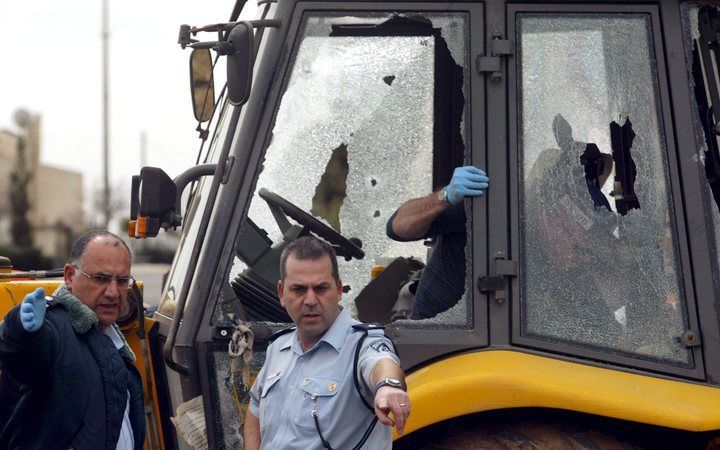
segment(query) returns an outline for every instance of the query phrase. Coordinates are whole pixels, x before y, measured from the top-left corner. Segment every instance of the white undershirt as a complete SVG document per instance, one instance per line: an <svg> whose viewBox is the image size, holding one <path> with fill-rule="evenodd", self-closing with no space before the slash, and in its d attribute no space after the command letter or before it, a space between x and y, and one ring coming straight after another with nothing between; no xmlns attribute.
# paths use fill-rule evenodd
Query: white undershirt
<svg viewBox="0 0 720 450"><path fill-rule="evenodd" d="M116 448L116 450L134 450L134 436L129 417L129 404L130 394L128 390L127 395L126 407L124 413L121 429ZM120 350L125 344L123 340L112 325L100 330L109 337L110 337L117 350Z"/></svg>

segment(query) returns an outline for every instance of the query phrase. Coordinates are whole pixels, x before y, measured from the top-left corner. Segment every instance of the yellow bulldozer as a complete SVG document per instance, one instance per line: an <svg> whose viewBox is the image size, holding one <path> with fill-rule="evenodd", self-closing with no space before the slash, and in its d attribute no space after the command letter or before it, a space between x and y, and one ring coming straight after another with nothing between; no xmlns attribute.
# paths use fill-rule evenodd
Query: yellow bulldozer
<svg viewBox="0 0 720 450"><path fill-rule="evenodd" d="M276 295L280 251L295 238L312 233L335 247L345 288L341 304L362 321L382 323L400 352L414 409L403 437L396 436L395 448L717 448L720 441L720 161L720 8L716 2L654 1L414 1L260 0L254 20L239 20L245 1L238 0L228 22L180 27L179 44L189 50L193 107L202 142L197 164L173 180L160 168L146 167L132 181L130 236L150 239L164 229L180 227L182 237L155 312L146 319L140 290L124 324L146 377L151 421L149 448L190 448L187 430L175 425L192 406L201 438L211 449L242 448L242 424L252 379L262 365L269 336L291 323ZM412 302L417 279L444 234L412 243L390 240L386 224L401 203L436 191L447 184L454 167L469 164L485 169L491 180L487 194L464 202L465 225L458 232L464 268L454 302L432 317L413 319L398 306ZM0 279L0 315L40 284L50 289L60 281L6 270ZM253 333L252 359L247 361L232 350L245 326ZM225 67L227 82L216 90L214 73Z"/></svg>

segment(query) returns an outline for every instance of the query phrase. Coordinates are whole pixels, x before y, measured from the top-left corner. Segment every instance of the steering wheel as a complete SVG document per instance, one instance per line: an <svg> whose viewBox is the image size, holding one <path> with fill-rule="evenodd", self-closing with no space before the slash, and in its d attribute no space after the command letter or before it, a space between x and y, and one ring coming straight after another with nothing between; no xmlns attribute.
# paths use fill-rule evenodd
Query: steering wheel
<svg viewBox="0 0 720 450"><path fill-rule="evenodd" d="M365 255L364 251L359 247L362 245L359 240L354 238L357 244L322 222L307 212L278 195L262 187L258 192L261 198L266 201L282 233L285 234L292 226L287 219L288 216L310 231L342 250L339 254L347 258L352 257L359 259L363 259Z"/></svg>

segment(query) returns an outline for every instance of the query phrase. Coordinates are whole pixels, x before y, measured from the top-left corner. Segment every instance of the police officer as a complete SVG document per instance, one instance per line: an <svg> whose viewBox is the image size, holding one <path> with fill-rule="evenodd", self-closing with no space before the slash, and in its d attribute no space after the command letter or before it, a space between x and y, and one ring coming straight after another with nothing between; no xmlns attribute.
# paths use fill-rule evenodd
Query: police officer
<svg viewBox="0 0 720 450"><path fill-rule="evenodd" d="M244 444L246 449L349 449L354 448L391 449L391 427L395 426L399 434L403 433L410 411L410 404L399 359L394 351L392 343L380 329L365 325L351 318L348 312L339 306L342 290L335 252L327 243L313 237L303 237L288 244L281 256L281 279L278 284L278 294L281 302L296 326L279 334L268 348L265 363L251 390L251 400L244 428Z"/></svg>

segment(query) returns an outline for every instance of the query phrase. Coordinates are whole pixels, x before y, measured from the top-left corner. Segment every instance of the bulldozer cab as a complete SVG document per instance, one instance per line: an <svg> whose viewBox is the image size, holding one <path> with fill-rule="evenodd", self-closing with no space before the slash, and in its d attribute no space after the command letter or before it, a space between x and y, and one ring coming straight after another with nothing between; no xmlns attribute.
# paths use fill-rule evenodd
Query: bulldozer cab
<svg viewBox="0 0 720 450"><path fill-rule="evenodd" d="M138 234L180 224L183 236L154 318L160 323L156 357L166 362L158 388L167 390L166 412L173 412L183 402L202 394L208 439L212 448L238 448L248 390L227 347L240 323L249 325L256 339L250 373L261 368L268 336L292 323L276 297L280 254L289 241L311 233L335 246L345 289L340 304L361 320L382 323L399 348L414 404L411 432L458 417L508 408L555 408L692 432L720 429L720 413L708 404L720 395L719 260L717 243L720 233L717 136L719 113L717 52L720 21L716 7L688 2L434 2L351 2L282 0L261 3L256 21L215 25L218 42L186 39L185 45L213 49L228 60L228 86L212 97L212 119L202 95L193 97L197 117L210 131L197 172L164 190L149 171L135 181L133 212ZM387 222L405 201L429 195L447 185L456 166L482 167L491 179L487 193L457 205L457 220L414 242L390 239ZM412 305L424 271L434 271L450 287L431 313L417 315ZM441 251L450 268L427 265L432 253ZM477 399L440 405L430 389L441 389L447 400ZM181 189L195 179L188 203L180 202ZM153 203L162 192L167 201L159 206ZM660 408L674 409L673 414L654 414ZM578 389L591 389L581 400Z"/></svg>

